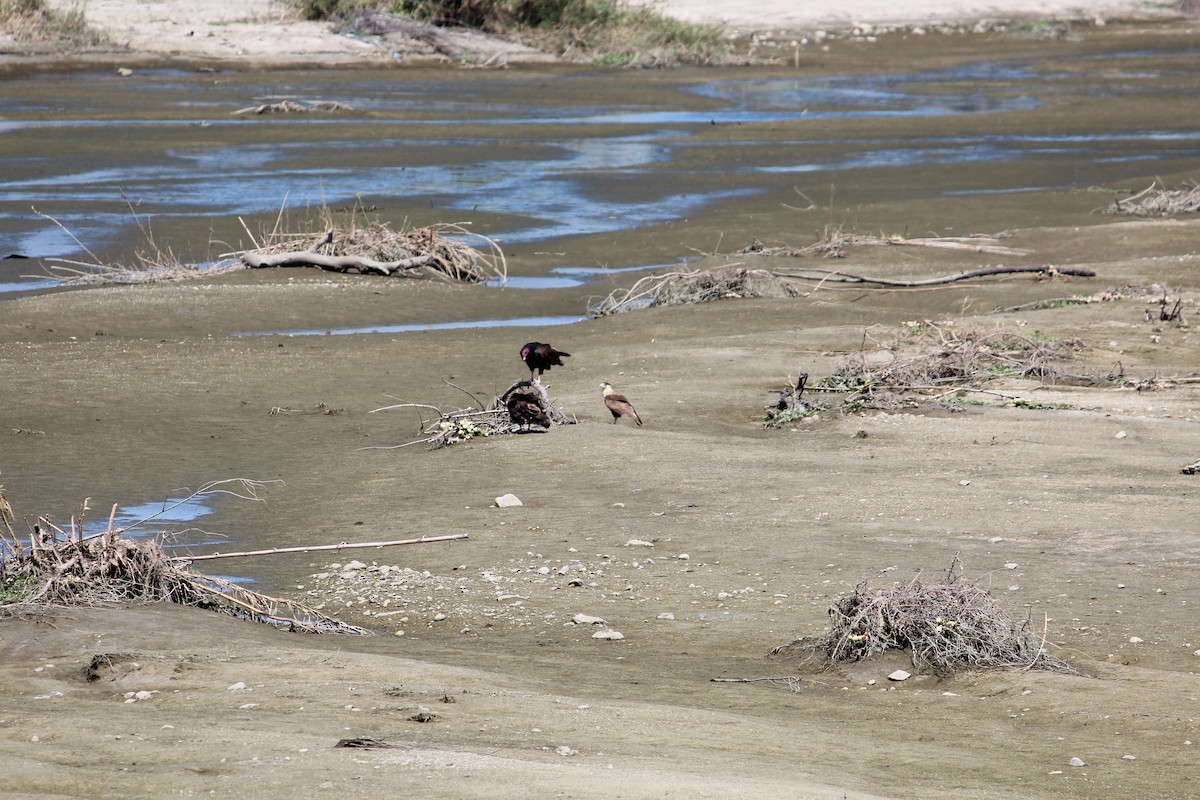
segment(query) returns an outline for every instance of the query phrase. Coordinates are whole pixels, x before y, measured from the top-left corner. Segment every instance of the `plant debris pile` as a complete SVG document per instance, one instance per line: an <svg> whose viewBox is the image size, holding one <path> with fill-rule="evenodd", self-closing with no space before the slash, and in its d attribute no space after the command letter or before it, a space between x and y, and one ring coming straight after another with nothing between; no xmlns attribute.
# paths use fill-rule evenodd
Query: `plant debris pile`
<svg viewBox="0 0 1200 800"><path fill-rule="evenodd" d="M487 238L472 233L461 224L441 224L395 231L384 222L368 221L361 224L352 216L347 224L335 224L330 213L326 212L319 231L289 232L279 230L279 225L252 248L237 254L243 263L251 267L313 266L333 271L369 273L407 277L426 277L452 282L481 283L506 278L506 261L498 246ZM467 238L484 242L486 251L467 245Z"/></svg>
<svg viewBox="0 0 1200 800"><path fill-rule="evenodd" d="M1084 348L1078 339L1060 340L1035 334L1028 336L1005 329L987 330L970 326L922 322L910 324L888 351L870 353L860 352L844 360L832 375L818 383L819 388L846 392L841 404L848 409L894 409L913 404L915 394L943 397L963 388L981 388L993 380L1027 378L1053 382L1080 379L1055 366Z"/></svg>
<svg viewBox="0 0 1200 800"><path fill-rule="evenodd" d="M523 380L515 383L504 392L485 405L476 399L476 408L464 408L444 412L436 406L414 403L406 403L374 410L379 411L401 408L429 409L437 412L437 418L428 423L422 422L420 438L402 444L381 449L391 449L425 443L431 451L476 438L529 432L534 425L547 428L559 425L575 424L576 420L565 414L555 406L541 383ZM534 422L528 417L532 413L543 421Z"/></svg>
<svg viewBox="0 0 1200 800"><path fill-rule="evenodd" d="M718 300L757 297L797 297L801 292L785 280L766 270L735 267L723 269L671 272L664 275L652 275L641 279L628 289L615 290L589 310L592 317L598 318L625 311L652 307L696 304Z"/></svg>
<svg viewBox="0 0 1200 800"><path fill-rule="evenodd" d="M1179 214L1200 212L1200 184L1193 180L1185 181L1176 189L1168 189L1157 180L1148 187L1126 199L1117 199L1106 209L1106 213L1147 217L1175 216Z"/></svg>
<svg viewBox="0 0 1200 800"><path fill-rule="evenodd" d="M988 592L964 577L957 556L942 581L926 583L917 579L889 589L871 589L865 581L848 594L839 597L828 611L833 622L830 631L810 646L813 653L828 666L843 662L857 662L893 649L909 650L913 666L945 676L964 669L1041 669L1075 674L1075 668L1044 650L1044 640L1033 629L1029 620L1019 624L993 600Z"/></svg>
<svg viewBox="0 0 1200 800"><path fill-rule="evenodd" d="M243 619L268 623L287 630L320 633L367 634L366 630L346 624L300 604L263 595L220 578L189 572L186 559L169 557L158 539L136 539L125 535L126 529L113 527L112 520L103 532L84 536L82 516L64 531L42 517L31 529L26 541L14 531L14 515L0 487L0 614L22 612L45 606L89 606L133 600L148 602L166 601L221 612Z"/></svg>

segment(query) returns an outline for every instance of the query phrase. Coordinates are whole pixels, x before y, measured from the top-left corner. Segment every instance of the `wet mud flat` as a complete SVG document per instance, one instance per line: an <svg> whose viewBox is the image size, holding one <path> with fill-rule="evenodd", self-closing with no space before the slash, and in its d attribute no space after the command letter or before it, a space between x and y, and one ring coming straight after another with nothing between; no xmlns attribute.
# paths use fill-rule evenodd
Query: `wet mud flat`
<svg viewBox="0 0 1200 800"><path fill-rule="evenodd" d="M298 545L467 532L468 541L342 556L397 567L392 584L366 569L362 581L335 583L332 559L295 556L243 560L235 570L269 592L297 596L378 631L366 639L300 637L180 608L69 609L0 623L0 749L14 796L161 796L163 792L376 795L402 787L436 797L623 796L736 797L1189 797L1196 777L1197 707L1194 536L1195 478L1178 471L1197 458L1198 390L1047 385L1015 379L996 388L1044 406L966 405L815 418L775 432L760 426L770 392L801 371L828 375L840 360L889 340L913 319L1006 327L1084 342L1071 371L1149 377L1193 374L1200 355L1192 329L1147 319L1148 299L999 312L1034 301L1159 282L1196 297L1197 222L1119 220L1091 213L1104 200L1082 192L872 198L864 181L853 224L992 233L1005 229L1030 263L1089 265L1098 278L1043 281L1018 276L924 291L813 290L801 298L744 300L647 310L555 327L478 328L321 336L231 335L238 333L579 313L596 286L504 290L283 271L241 273L196 283L50 292L0 303L0 358L5 366L1 480L19 513L69 516L87 496L96 510L231 476L283 481L261 503L219 502L196 524L234 544ZM1018 671L887 681L898 660L815 674L768 654L773 647L825 630L829 603L867 578L883 586L948 567L955 554L1016 618L1030 616L1056 654L1082 667L1083 676ZM517 351L529 339L549 341L573 354L545 377L553 397L580 422L544 433L474 441L435 452L387 447L416 438L416 412L369 412L398 401L466 405L454 383L487 398L523 375ZM554 242L577 263L620 255L642 264L704 249L707 267L751 259L709 244L720 236L794 241L799 222L773 195L657 227ZM874 248L836 263L850 272L939 275L996 261L994 256ZM612 425L596 387L604 379L631 397L646 426ZM532 275L556 266L533 243L508 251ZM712 683L711 679L799 675L798 685ZM624 639L595 639L576 614L600 617ZM334 748L350 737L383 740L384 748ZM97 653L112 656L91 682L82 675ZM524 507L490 508L503 492L517 493Z"/></svg>

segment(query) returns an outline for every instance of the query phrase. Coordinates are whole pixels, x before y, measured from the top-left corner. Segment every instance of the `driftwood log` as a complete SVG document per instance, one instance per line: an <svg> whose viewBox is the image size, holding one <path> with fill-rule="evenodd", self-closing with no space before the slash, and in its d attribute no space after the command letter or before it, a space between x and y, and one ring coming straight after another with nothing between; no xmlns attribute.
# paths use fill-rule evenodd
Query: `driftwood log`
<svg viewBox="0 0 1200 800"><path fill-rule="evenodd" d="M1087 268L1077 267L1066 267L1045 264L1039 265L997 266L967 271L941 277L916 280L904 280L865 276L834 270L806 270L809 274L786 271L779 271L773 274L782 279L817 281L823 283L875 284L879 286L909 288L942 285L975 278L1016 273L1042 273L1049 277L1060 275L1079 277L1096 277L1095 271Z"/></svg>
<svg viewBox="0 0 1200 800"><path fill-rule="evenodd" d="M308 251L293 251L266 255L247 251L240 255L242 262L252 268L289 267L317 267L328 270L342 272L356 271L365 274L395 275L403 277L415 277L422 274L449 280L447 276L436 270L421 269L434 261L433 255L425 255L391 261L382 261L360 256L331 256Z"/></svg>

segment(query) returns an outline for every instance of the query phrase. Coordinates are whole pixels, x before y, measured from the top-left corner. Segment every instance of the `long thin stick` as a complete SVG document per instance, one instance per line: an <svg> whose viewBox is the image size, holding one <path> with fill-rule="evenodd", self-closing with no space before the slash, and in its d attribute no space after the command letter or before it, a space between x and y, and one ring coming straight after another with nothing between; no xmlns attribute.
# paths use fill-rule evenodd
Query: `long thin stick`
<svg viewBox="0 0 1200 800"><path fill-rule="evenodd" d="M468 533L429 537L422 537L414 539L358 543L342 543L330 545L303 546L225 553L215 553L204 555L193 555L172 557L170 561L183 561L190 562L237 557L267 555L361 548L377 548L389 546L404 545L456 540L470 538Z"/></svg>

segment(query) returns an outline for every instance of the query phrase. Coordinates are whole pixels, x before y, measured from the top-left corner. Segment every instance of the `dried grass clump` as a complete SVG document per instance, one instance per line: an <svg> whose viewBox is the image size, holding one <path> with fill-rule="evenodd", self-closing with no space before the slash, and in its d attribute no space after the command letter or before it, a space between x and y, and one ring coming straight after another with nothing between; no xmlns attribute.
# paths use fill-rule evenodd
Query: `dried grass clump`
<svg viewBox="0 0 1200 800"><path fill-rule="evenodd" d="M651 275L640 280L628 289L615 290L588 311L592 317L601 317L625 311L652 307L696 304L718 300L757 297L799 297L800 291L783 279L766 270L732 267L723 269L672 272L664 275Z"/></svg>
<svg viewBox="0 0 1200 800"><path fill-rule="evenodd" d="M1105 213L1150 217L1172 216L1184 213L1193 213L1200 212L1200 183L1191 180L1184 181L1178 189L1168 189L1157 180L1145 189L1124 200L1118 199L1105 209Z"/></svg>
<svg viewBox="0 0 1200 800"><path fill-rule="evenodd" d="M227 259L207 264L186 263L176 255L169 246L160 245L149 222L133 212L134 205L126 197L126 202L143 237L143 246L135 250L133 263L105 263L82 243L57 219L35 211L38 215L60 227L92 260L47 259L45 268L54 279L67 286L120 284L124 285L171 282L213 276L241 270L245 268L239 261Z"/></svg>
<svg viewBox="0 0 1200 800"><path fill-rule="evenodd" d="M91 606L131 600L150 602L166 601L218 611L244 619L264 622L287 630L320 633L367 634L365 630L339 621L301 604L257 593L220 578L189 572L185 558L168 557L159 539L135 539L126 535L128 529L112 525L118 507L114 506L106 529L100 533L83 536L83 510L65 531L41 517L25 538L15 533L13 512L0 486L0 615L21 613L46 606ZM234 493L216 487L229 481L210 483L187 499L215 491ZM242 489L254 498L258 483L239 480ZM157 514L139 521L135 526L151 520Z"/></svg>
<svg viewBox="0 0 1200 800"><path fill-rule="evenodd" d="M865 581L848 594L840 596L829 609L833 627L809 647L812 653L826 666L860 661L893 649L909 651L913 667L946 676L965 669L1041 669L1073 674L1077 671L1065 661L1049 654L1044 647L1045 637L1034 630L1030 620L1018 624L982 587L964 577L957 556L943 580L927 583L917 579L889 589L871 589Z"/></svg>
<svg viewBox="0 0 1200 800"><path fill-rule="evenodd" d="M924 322L910 324L890 348L890 358L881 364L883 353L858 353L844 360L834 373L816 384L819 390L847 392L841 403L845 410L899 408L911 403L913 394L945 395L961 389L980 388L997 379L1034 378L1041 380L1077 380L1078 376L1066 374L1054 363L1069 358L1084 347L1078 339L1062 340L1038 335L1028 336L1006 329L986 330L974 327Z"/></svg>

